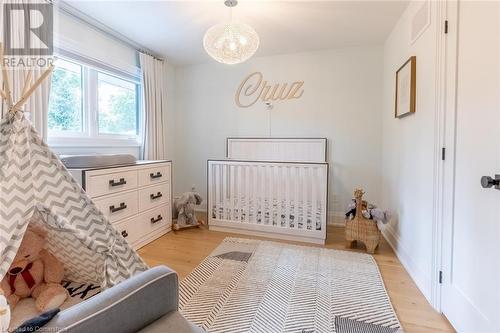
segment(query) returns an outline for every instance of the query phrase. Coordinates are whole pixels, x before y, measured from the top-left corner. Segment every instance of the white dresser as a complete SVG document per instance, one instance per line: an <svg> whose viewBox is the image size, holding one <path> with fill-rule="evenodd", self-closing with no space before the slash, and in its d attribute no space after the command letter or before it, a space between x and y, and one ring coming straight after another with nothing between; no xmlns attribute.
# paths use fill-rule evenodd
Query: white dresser
<svg viewBox="0 0 500 333"><path fill-rule="evenodd" d="M172 226L171 217L171 161L138 161L132 165L100 168L82 169L68 169L95 203L108 218L127 241L136 249L141 247L170 231Z"/></svg>

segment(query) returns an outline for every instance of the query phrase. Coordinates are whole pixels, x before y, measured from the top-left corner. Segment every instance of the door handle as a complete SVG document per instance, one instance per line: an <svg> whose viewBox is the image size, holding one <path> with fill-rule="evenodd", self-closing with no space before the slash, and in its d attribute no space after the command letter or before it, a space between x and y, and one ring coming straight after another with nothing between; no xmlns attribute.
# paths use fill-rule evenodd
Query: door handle
<svg viewBox="0 0 500 333"><path fill-rule="evenodd" d="M484 188L488 188L495 187L495 189L500 190L500 175L496 174L498 175L495 175L495 178L493 178L489 176L483 176L481 179L481 186Z"/></svg>
<svg viewBox="0 0 500 333"><path fill-rule="evenodd" d="M123 230L121 233L122 237L126 238L127 236L128 238L128 234L126 230Z"/></svg>

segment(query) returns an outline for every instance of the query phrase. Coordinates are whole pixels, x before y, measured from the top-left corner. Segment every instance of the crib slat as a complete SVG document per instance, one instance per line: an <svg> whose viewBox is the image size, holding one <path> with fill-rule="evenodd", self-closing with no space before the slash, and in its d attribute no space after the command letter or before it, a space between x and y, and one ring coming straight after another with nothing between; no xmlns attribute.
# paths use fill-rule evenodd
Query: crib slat
<svg viewBox="0 0 500 333"><path fill-rule="evenodd" d="M300 229L306 230L307 224L307 192L308 184L306 175L307 169L308 168L301 168L301 192L301 198L300 202L301 208L302 224L302 228Z"/></svg>
<svg viewBox="0 0 500 333"><path fill-rule="evenodd" d="M234 182L233 186L234 190L233 197L234 206L233 217L235 221L240 222L241 222L240 216L241 216L240 208L240 204L241 182L240 173L241 169L241 165L234 165Z"/></svg>
<svg viewBox="0 0 500 333"><path fill-rule="evenodd" d="M249 205L250 197L250 166L246 165L248 166L245 166L245 217L243 222L248 223L250 216L250 209L249 211L250 203Z"/></svg>
<svg viewBox="0 0 500 333"><path fill-rule="evenodd" d="M282 196L282 203L280 207L280 223L282 223L282 227L287 227L287 217L286 213L287 207L287 195L288 197L287 190L288 189L287 176L288 169L285 165L285 167L282 167L281 177L282 191L283 191Z"/></svg>
<svg viewBox="0 0 500 333"><path fill-rule="evenodd" d="M214 181L215 183L210 184L213 188L215 193L214 197L215 209L215 214L216 219L220 219L220 214L219 210L220 206L220 164L212 164L212 166L214 173Z"/></svg>
<svg viewBox="0 0 500 333"><path fill-rule="evenodd" d="M228 209L228 203L229 205L228 198L228 171L229 165L224 164L226 165L223 165L222 179L223 183L223 201L222 203L224 215L223 219L225 220L229 220Z"/></svg>
<svg viewBox="0 0 500 333"><path fill-rule="evenodd" d="M263 165L263 170L264 178L263 176L264 184L264 192L265 194L263 204L264 208L262 213L263 217L263 224L269 224L269 200L271 196L270 194L271 188L269 172L270 171L268 166Z"/></svg>
<svg viewBox="0 0 500 333"><path fill-rule="evenodd" d="M286 185L286 189L285 210L285 224L287 228L290 228L290 206L292 198L291 191L292 184L291 169L290 167L286 167L285 174L285 178L284 180Z"/></svg>
<svg viewBox="0 0 500 333"><path fill-rule="evenodd" d="M299 209L297 203L298 205L299 199L299 183L300 181L299 176L300 178L299 169L296 167L293 168L294 177L293 186L294 184L293 195L293 227L298 230L299 224L298 226L299 220Z"/></svg>
<svg viewBox="0 0 500 333"><path fill-rule="evenodd" d="M259 168L260 185L261 187L260 189L262 192L259 203L259 215L257 218L257 223L261 223L264 224L265 220L265 208L266 204L265 203L267 195L266 178L266 167L262 165Z"/></svg>
<svg viewBox="0 0 500 333"><path fill-rule="evenodd" d="M327 196L328 178L328 168L324 168L323 172L321 172L321 176L319 182L321 186L320 194L321 198L321 230L326 232L326 227L328 219L328 213L327 209L328 205L327 200L328 200Z"/></svg>
<svg viewBox="0 0 500 333"><path fill-rule="evenodd" d="M271 224L271 203L273 186L272 181L272 176L271 171L272 173L272 167L268 166L265 166L266 177L266 181L267 189L266 194L265 223L267 224Z"/></svg>
<svg viewBox="0 0 500 333"><path fill-rule="evenodd" d="M311 180L311 202L312 200L311 206L312 208L310 212L311 218L311 230L316 230L317 211L318 207L317 200L317 194L318 186L319 188L317 173L318 175L318 169L316 168L311 168L310 178Z"/></svg>
<svg viewBox="0 0 500 333"><path fill-rule="evenodd" d="M253 184L252 191L252 207L251 205L252 213L252 223L257 223L257 219L258 199L259 190L259 179L258 175L259 171L259 167L255 165L253 166L252 167L252 173L253 177L252 180Z"/></svg>
<svg viewBox="0 0 500 333"><path fill-rule="evenodd" d="M281 166L277 166L273 168L273 185L274 191L272 197L272 224L279 226L281 225L279 214L280 215L281 208L280 210L281 203L281 194L282 190L281 187L282 185L280 176L281 172Z"/></svg>
<svg viewBox="0 0 500 333"><path fill-rule="evenodd" d="M235 166L230 164L229 169L229 204L230 212L229 219L233 221L236 219L234 215L234 201L235 197L234 194L235 174Z"/></svg>

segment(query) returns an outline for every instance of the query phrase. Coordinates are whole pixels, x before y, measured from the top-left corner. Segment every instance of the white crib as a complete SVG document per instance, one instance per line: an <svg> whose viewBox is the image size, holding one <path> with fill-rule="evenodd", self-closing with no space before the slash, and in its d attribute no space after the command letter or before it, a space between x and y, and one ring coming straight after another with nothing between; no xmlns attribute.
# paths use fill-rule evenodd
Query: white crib
<svg viewBox="0 0 500 333"><path fill-rule="evenodd" d="M323 244L326 239L326 230L328 206L328 164L324 162L301 162L299 155L294 162L286 161L215 160L208 160L208 212L209 228L213 230L248 234L252 235ZM256 156L256 151L254 146L251 150L252 156ZM276 145L277 141L269 141L271 145ZM310 151L305 150L310 160ZM268 152L270 147L265 147L264 151ZM232 155L228 148L228 157ZM238 151L238 158L243 155ZM282 153L290 155L289 151ZM258 145L263 145L261 140Z"/></svg>

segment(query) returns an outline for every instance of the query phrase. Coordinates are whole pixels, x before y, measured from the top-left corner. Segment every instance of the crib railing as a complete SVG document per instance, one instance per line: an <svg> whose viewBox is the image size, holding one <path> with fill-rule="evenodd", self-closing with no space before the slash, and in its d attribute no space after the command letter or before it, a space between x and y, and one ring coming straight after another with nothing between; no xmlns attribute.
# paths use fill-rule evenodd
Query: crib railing
<svg viewBox="0 0 500 333"><path fill-rule="evenodd" d="M263 236L318 243L324 243L326 236L327 209L328 164L324 163L265 162L249 161L222 160L208 160L208 217L210 229L250 234Z"/></svg>

